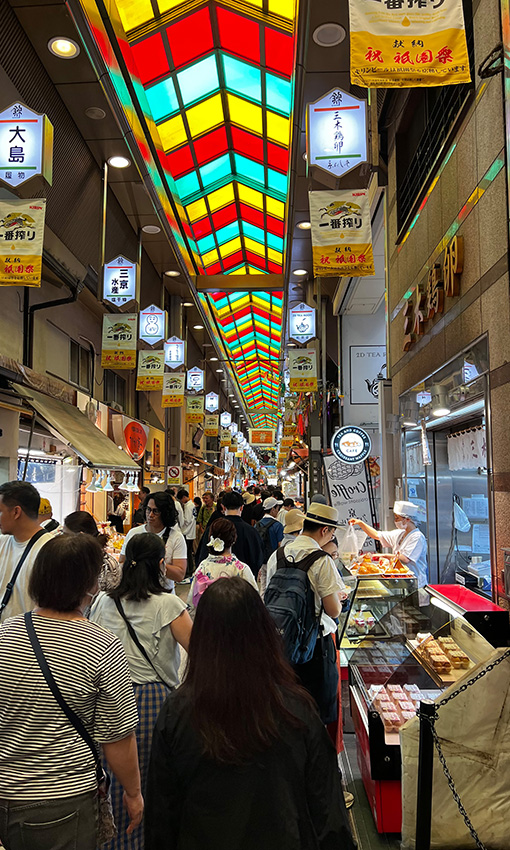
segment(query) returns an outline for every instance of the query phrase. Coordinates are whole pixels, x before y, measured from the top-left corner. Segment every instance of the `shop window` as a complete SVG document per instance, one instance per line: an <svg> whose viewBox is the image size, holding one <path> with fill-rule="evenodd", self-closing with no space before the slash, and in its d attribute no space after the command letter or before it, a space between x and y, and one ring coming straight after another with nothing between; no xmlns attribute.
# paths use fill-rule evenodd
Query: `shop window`
<svg viewBox="0 0 510 850"><path fill-rule="evenodd" d="M70 353L69 380L72 384L90 392L91 388L91 355L89 349L83 347L70 338Z"/></svg>
<svg viewBox="0 0 510 850"><path fill-rule="evenodd" d="M124 411L126 404L126 380L110 370L104 370L104 401L108 404L114 403L119 405Z"/></svg>

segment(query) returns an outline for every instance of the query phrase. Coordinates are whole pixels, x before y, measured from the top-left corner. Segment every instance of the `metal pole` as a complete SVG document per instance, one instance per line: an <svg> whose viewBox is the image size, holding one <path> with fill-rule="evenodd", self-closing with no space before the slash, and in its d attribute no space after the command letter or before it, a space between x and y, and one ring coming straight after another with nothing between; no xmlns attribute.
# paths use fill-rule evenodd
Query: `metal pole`
<svg viewBox="0 0 510 850"><path fill-rule="evenodd" d="M137 264L136 277L135 298L138 304L138 307L141 308L141 273L142 261L143 247L142 240L143 232L141 227L138 232L138 243Z"/></svg>
<svg viewBox="0 0 510 850"><path fill-rule="evenodd" d="M104 161L103 170L103 187L102 210L101 233L101 243L100 248L101 252L100 257L100 274L98 282L97 301L102 302L103 281L106 252L106 234L107 212L108 180L108 163Z"/></svg>
<svg viewBox="0 0 510 850"><path fill-rule="evenodd" d="M431 700L420 701L420 725L418 771L416 821L415 850L430 850L431 832L433 773L433 764L434 744L430 718L434 718L435 706Z"/></svg>
<svg viewBox="0 0 510 850"><path fill-rule="evenodd" d="M343 386L342 350L342 318L339 313L337 316L337 346L338 376L337 380L338 384L338 395L342 394ZM343 417L343 407L342 400L338 396L339 414L339 424L341 428L344 424Z"/></svg>
<svg viewBox="0 0 510 850"><path fill-rule="evenodd" d="M35 424L35 412L32 416L31 424L28 443L27 452L25 459L25 461L22 479L24 482L26 479L27 469L30 452L31 448Z"/></svg>
<svg viewBox="0 0 510 850"><path fill-rule="evenodd" d="M327 383L326 376L327 352L326 337L326 300L321 294L321 300L320 304L321 312L321 357L322 397L322 448L324 452L328 442L327 403L327 392L326 387Z"/></svg>

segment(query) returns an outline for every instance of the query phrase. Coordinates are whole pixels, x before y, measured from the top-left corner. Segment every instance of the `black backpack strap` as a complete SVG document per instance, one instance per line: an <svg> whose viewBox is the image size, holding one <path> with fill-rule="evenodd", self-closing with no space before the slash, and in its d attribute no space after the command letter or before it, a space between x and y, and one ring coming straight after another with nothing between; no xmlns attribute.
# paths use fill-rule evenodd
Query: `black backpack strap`
<svg viewBox="0 0 510 850"><path fill-rule="evenodd" d="M22 555L16 566L10 581L7 583L3 598L0 603L0 617L6 607L10 599L18 577L22 566L36 542L47 532L42 528L33 535L27 543Z"/></svg>
<svg viewBox="0 0 510 850"><path fill-rule="evenodd" d="M132 625L126 615L121 602L120 599L114 598L114 602L119 613L126 625L131 638L147 662L152 668L156 674L159 681L172 691L174 687L169 685L161 676L149 656L146 650L141 643Z"/></svg>
<svg viewBox="0 0 510 850"><path fill-rule="evenodd" d="M280 547L277 551L277 569L285 567L299 569L307 572L318 559L323 557L327 554L321 550L313 551L299 561L290 561L286 558L284 549L286 547Z"/></svg>

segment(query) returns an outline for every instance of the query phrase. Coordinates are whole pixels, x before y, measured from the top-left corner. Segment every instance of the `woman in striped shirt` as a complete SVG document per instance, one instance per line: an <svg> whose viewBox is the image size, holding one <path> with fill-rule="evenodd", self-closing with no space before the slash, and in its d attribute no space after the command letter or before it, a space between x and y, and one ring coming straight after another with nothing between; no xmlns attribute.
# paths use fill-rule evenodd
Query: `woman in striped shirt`
<svg viewBox="0 0 510 850"><path fill-rule="evenodd" d="M57 847L61 850L96 850L97 782L94 762L89 747L66 717L49 688L32 648L24 616L9 618L0 628L0 837L7 850L44 850ZM138 718L126 657L120 641L111 633L85 618L83 612L96 591L103 560L102 548L91 536L81 534L58 536L49 541L36 558L29 585L29 596L37 602L32 617L34 628L48 666L65 701L82 721L94 741L101 745L108 764L124 788L124 801L130 817L129 833L140 824L143 810L136 744L134 733Z"/></svg>

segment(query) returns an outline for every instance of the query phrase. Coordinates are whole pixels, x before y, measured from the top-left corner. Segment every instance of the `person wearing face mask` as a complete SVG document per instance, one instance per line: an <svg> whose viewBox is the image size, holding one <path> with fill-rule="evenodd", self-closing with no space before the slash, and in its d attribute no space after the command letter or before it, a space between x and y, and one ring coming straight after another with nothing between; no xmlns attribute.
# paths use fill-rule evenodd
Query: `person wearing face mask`
<svg viewBox="0 0 510 850"><path fill-rule="evenodd" d="M159 535L150 532L135 535L127 544L121 582L118 587L99 594L92 607L90 619L114 634L121 642L126 654L140 720L136 733L142 792L144 792L152 734L160 710L168 695L179 683L180 645L187 651L192 627L192 623L184 602L165 587L165 544ZM108 850L144 850L143 833L141 829L125 840L125 826L126 816L123 810L121 785L113 777L111 785L113 810L119 836L107 845Z"/></svg>
<svg viewBox="0 0 510 850"><path fill-rule="evenodd" d="M352 525L358 525L368 536L379 541L384 548L389 548L395 556L417 576L419 588L425 586L428 581L427 548L427 539L417 526L418 522L425 517L425 511L419 506L407 501L395 501L393 508L396 530L376 530L361 520L354 518L348 521Z"/></svg>

